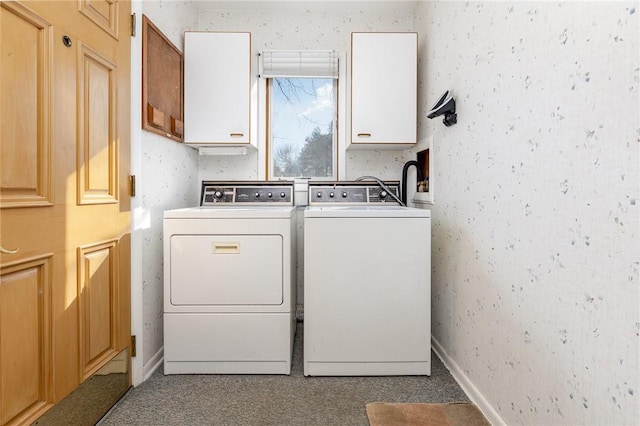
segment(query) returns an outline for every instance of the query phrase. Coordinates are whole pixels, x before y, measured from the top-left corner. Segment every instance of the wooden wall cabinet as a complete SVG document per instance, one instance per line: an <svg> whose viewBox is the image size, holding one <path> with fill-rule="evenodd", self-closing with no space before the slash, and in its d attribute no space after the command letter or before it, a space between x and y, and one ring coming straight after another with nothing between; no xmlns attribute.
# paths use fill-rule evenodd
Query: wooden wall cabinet
<svg viewBox="0 0 640 426"><path fill-rule="evenodd" d="M414 145L417 141L417 33L352 33L351 48L351 125L350 148L358 147L372 149L384 148L401 149Z"/></svg>
<svg viewBox="0 0 640 426"><path fill-rule="evenodd" d="M143 56L142 73L142 127L147 130L180 142L183 140L184 127L183 122L183 57L181 51L143 14L143 35L142 52Z"/></svg>
<svg viewBox="0 0 640 426"><path fill-rule="evenodd" d="M185 104L185 143L195 146L247 146L250 142L251 33L246 32L185 32L184 62L185 76L184 100Z"/></svg>

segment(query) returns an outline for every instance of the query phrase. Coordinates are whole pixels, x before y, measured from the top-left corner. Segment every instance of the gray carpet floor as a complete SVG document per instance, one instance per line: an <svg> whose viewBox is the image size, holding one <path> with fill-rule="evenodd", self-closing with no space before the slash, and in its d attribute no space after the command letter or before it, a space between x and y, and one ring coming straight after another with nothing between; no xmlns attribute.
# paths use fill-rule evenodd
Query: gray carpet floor
<svg viewBox="0 0 640 426"><path fill-rule="evenodd" d="M130 391L100 422L99 426L122 425L226 425L258 426L275 425L325 426L368 425L365 407L367 402L445 402L468 401L467 397L437 356L432 352L432 376L350 377L304 377L303 372L302 347L302 324L298 323L291 375L164 375L162 371L156 371L147 381Z"/></svg>

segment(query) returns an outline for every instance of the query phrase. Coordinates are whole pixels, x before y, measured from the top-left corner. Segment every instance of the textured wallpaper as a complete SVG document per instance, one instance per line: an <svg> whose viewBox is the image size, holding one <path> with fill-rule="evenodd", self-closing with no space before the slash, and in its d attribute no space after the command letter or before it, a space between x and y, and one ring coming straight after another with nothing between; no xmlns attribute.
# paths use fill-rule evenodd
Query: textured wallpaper
<svg viewBox="0 0 640 426"><path fill-rule="evenodd" d="M143 139L143 172L144 180L141 187L142 205L146 213L147 223L142 235L143 239L142 265L143 269L143 284L144 356L145 362L150 360L163 346L163 285L164 281L163 270L163 216L165 210L194 206L198 204L197 160L197 151L158 135L146 132Z"/></svg>
<svg viewBox="0 0 640 426"><path fill-rule="evenodd" d="M640 422L640 279L639 275L640 183L640 85L639 2L421 2L415 19L424 41L420 57L422 117L443 90L451 90L457 102L458 124L446 129L439 119L421 121L420 134L434 136L437 193L433 213L433 335L508 425L632 425Z"/></svg>
<svg viewBox="0 0 640 426"><path fill-rule="evenodd" d="M137 177L143 214L142 235L142 276L143 298L143 363L148 363L163 348L163 254L162 237L163 215L165 210L197 205L199 196L198 169L198 155L197 151L182 144L143 130L141 140L132 142L141 144L142 162L142 175ZM181 50L183 45L183 32L196 25L197 13L190 2L180 1L143 1L143 13Z"/></svg>
<svg viewBox="0 0 640 426"><path fill-rule="evenodd" d="M346 2L324 1L320 2L282 2L278 5L271 4L262 8L245 9L238 6L227 9L212 9L201 12L199 20L199 31L251 31L254 58L261 49L334 49L345 54L350 47L351 31L413 31L413 9L406 4L392 8L388 2ZM354 179L363 175L374 175L386 179L400 179L403 163L416 157L411 151L350 151L339 153L338 162L346 161L346 179ZM258 175L258 162L263 161L257 152L253 151L244 158L231 157L201 157L200 162L200 179L254 179L263 177ZM257 73L257 62L252 63ZM249 3L255 8L255 2Z"/></svg>
<svg viewBox="0 0 640 426"><path fill-rule="evenodd" d="M508 425L635 425L640 417L640 173L640 83L639 2L492 2L423 1L413 10L384 11L378 2L355 2L334 8L301 7L288 10L235 8L202 12L197 26L199 30L252 31L253 49L310 48L348 50L350 31L419 31L419 138L433 138L434 185L432 275L433 336ZM244 157L198 157L192 149L169 143L155 143L154 135L144 135L145 175L158 180L144 183L145 205L150 215L144 251L145 319L145 357L161 347L162 280L160 211L198 202L192 187L202 179L257 179L259 156L255 151ZM399 179L403 163L414 156L411 151L346 152L347 179L370 173L388 179ZM191 25L186 2L144 2L151 18L172 40ZM428 120L425 112L444 90L451 90L457 102L458 125L446 128L439 118Z"/></svg>

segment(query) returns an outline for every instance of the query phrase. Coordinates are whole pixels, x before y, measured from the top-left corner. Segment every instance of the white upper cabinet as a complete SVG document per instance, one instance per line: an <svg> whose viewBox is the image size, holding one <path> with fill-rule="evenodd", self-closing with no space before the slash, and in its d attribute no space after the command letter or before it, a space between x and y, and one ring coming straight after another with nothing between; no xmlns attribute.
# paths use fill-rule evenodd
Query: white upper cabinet
<svg viewBox="0 0 640 426"><path fill-rule="evenodd" d="M417 33L352 33L351 48L351 129L350 148L360 147L373 149L382 148L404 148L416 143L417 131Z"/></svg>
<svg viewBox="0 0 640 426"><path fill-rule="evenodd" d="M225 33L221 32L185 32L184 63L184 142L195 146L216 145L245 145L250 143L251 34L244 32Z"/></svg>

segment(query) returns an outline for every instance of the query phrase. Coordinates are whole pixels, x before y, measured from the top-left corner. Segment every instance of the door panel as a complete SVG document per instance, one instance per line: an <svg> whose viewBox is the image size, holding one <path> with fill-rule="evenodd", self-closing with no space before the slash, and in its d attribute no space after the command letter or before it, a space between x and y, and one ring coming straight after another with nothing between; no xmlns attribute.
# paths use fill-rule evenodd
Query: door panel
<svg viewBox="0 0 640 426"><path fill-rule="evenodd" d="M17 4L1 3L0 26L2 49L1 72L2 114L0 115L2 136L1 153L2 158L11 158L13 161L4 161L1 168L0 201L4 207L38 206L51 204L50 172L51 168L48 104L50 100L49 83L51 62L50 43L51 27L45 19Z"/></svg>
<svg viewBox="0 0 640 426"><path fill-rule="evenodd" d="M51 339L50 296L51 280L50 273L50 257L42 257L12 264L2 268L2 278L0 282L0 354L0 368L2 372L0 386L0 420L3 425L14 418L32 419L47 408L51 394L50 383L50 372L49 343Z"/></svg>
<svg viewBox="0 0 640 426"><path fill-rule="evenodd" d="M104 365L104 361L114 357L118 351L117 338L118 319L117 312L118 291L117 260L117 241L113 241L90 246L82 247L78 250L78 276L80 277L78 294L80 322L81 374L86 379Z"/></svg>
<svg viewBox="0 0 640 426"><path fill-rule="evenodd" d="M118 38L118 24L119 12L118 14L119 2L112 0L79 0L79 10L99 27L115 38Z"/></svg>
<svg viewBox="0 0 640 426"><path fill-rule="evenodd" d="M130 36L129 19L130 3L126 0L87 1L89 0L0 2L2 87L0 150L0 247L19 251L0 253L2 276L0 284L0 343L1 425L31 423L46 411L47 423L58 408L67 405L88 415L81 423L92 424L125 392L129 384L130 288L130 206L127 182L129 170ZM90 398L71 398L98 374L106 380L110 373L102 368L116 358L128 368L117 368L121 383L107 401L102 401L99 408L77 405L94 403ZM109 16L104 23L97 22L92 13ZM33 259L47 259L45 263L28 266ZM27 343L15 344L17 331ZM23 362L15 372L8 363ZM66 419L63 412L57 418Z"/></svg>
<svg viewBox="0 0 640 426"><path fill-rule="evenodd" d="M89 204L112 203L117 201L117 140L115 136L116 111L115 74L116 66L108 60L89 47L79 43L78 90L78 104L77 109L79 118L78 123L78 184L79 204Z"/></svg>

